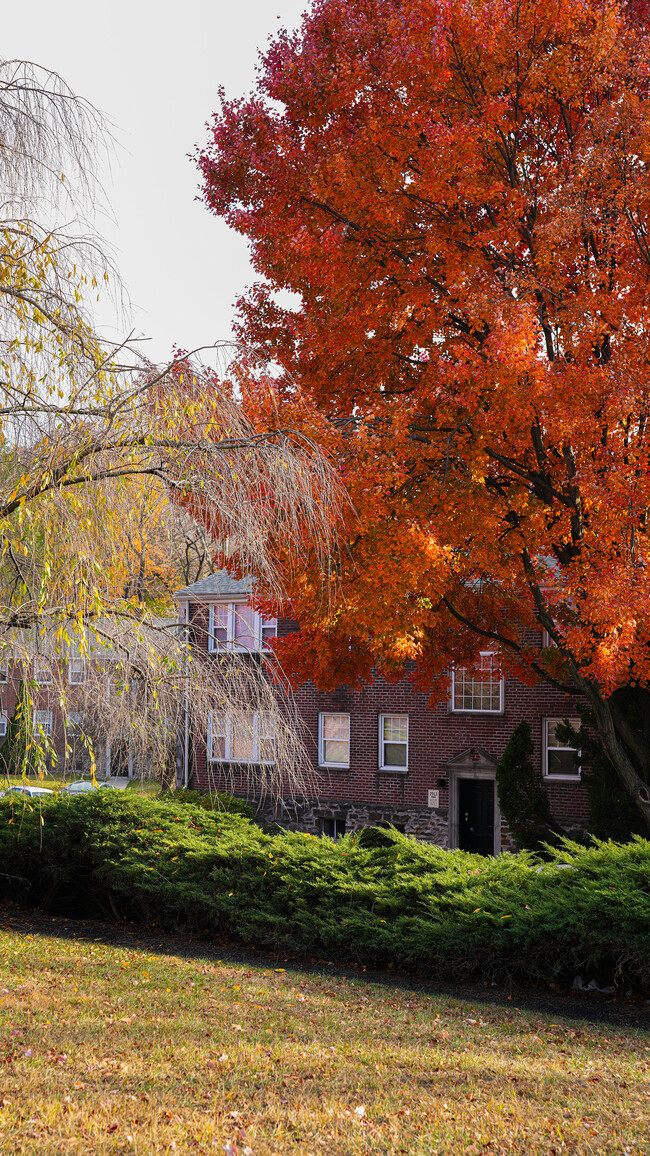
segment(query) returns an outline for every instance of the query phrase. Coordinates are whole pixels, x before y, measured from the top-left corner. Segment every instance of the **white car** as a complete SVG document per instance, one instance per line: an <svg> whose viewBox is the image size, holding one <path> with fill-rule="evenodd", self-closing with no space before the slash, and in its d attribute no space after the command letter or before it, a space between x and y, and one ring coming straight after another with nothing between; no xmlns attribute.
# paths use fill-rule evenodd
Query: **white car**
<svg viewBox="0 0 650 1156"><path fill-rule="evenodd" d="M63 787L59 793L73 795L84 794L97 789L113 789L112 784L97 783L93 784L91 780L79 780L71 783Z"/></svg>
<svg viewBox="0 0 650 1156"><path fill-rule="evenodd" d="M13 795L33 798L56 794L53 790L35 786L21 784L11 786L0 793L0 797L4 797Z"/></svg>

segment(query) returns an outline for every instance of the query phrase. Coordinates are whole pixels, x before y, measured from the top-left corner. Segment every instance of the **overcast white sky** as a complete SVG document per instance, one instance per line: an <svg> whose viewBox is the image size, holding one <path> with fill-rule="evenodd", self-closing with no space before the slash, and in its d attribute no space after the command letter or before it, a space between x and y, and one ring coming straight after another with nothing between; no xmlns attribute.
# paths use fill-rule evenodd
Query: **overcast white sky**
<svg viewBox="0 0 650 1156"><path fill-rule="evenodd" d="M244 94L253 83L258 50L279 27L295 28L308 0L173 0L103 0L32 0L4 7L1 57L27 59L57 71L75 91L87 98L112 120L120 143L106 189L117 222L100 222L101 231L110 241L133 305L132 324L152 340L142 347L154 361L168 358L173 344L188 349L230 336L234 299L253 278L245 242L195 200L198 174L186 155L207 139L205 124L217 106L217 88L223 84L229 96Z"/></svg>

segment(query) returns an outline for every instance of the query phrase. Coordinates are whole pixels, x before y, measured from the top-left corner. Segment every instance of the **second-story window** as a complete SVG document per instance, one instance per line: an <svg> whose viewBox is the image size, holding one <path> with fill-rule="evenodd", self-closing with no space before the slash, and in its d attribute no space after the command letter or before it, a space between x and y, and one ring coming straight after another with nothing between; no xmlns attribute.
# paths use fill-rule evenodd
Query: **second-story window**
<svg viewBox="0 0 650 1156"><path fill-rule="evenodd" d="M269 641L277 637L277 619L264 619L258 616L259 620L260 638L260 645L262 650L268 649L268 645Z"/></svg>
<svg viewBox="0 0 650 1156"><path fill-rule="evenodd" d="M68 680L71 685L79 685L83 684L85 676L84 661L81 657L74 657L69 660L68 669Z"/></svg>
<svg viewBox="0 0 650 1156"><path fill-rule="evenodd" d="M496 655L492 652L482 652L478 664L472 668L454 668L452 672L452 690L451 709L455 712L502 713L504 708L504 681L499 671Z"/></svg>
<svg viewBox="0 0 650 1156"><path fill-rule="evenodd" d="M350 767L350 714L336 713L320 713L319 718L319 765L330 767Z"/></svg>
<svg viewBox="0 0 650 1156"><path fill-rule="evenodd" d="M264 618L247 603L239 602L212 604L209 609L208 650L214 652L224 649L242 652L258 652L267 648L269 640L277 635L277 620Z"/></svg>
<svg viewBox="0 0 650 1156"><path fill-rule="evenodd" d="M232 605L231 614L232 623L231 638L233 649L248 651L260 649L256 644L256 613L249 605L236 603Z"/></svg>
<svg viewBox="0 0 650 1156"><path fill-rule="evenodd" d="M34 678L35 682L41 685L48 685L52 683L53 679L52 665L49 659L43 656L38 656L34 658Z"/></svg>

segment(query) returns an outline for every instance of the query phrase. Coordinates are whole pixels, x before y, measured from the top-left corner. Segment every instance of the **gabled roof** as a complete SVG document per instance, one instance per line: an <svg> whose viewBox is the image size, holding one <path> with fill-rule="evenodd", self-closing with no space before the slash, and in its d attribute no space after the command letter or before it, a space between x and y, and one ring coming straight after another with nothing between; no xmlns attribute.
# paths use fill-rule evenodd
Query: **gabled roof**
<svg viewBox="0 0 650 1156"><path fill-rule="evenodd" d="M241 579L232 578L225 570L221 570L175 592L174 596L176 600L185 599L200 600L205 597L226 596L243 596L252 594L254 582L253 578L249 577Z"/></svg>

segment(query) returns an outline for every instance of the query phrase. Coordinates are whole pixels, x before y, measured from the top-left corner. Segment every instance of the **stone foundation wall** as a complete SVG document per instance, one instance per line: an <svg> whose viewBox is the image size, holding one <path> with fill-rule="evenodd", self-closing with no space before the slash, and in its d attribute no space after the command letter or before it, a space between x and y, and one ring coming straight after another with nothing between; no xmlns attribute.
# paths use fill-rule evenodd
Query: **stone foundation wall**
<svg viewBox="0 0 650 1156"><path fill-rule="evenodd" d="M278 805L267 803L260 807L257 814L259 820L269 824L276 824L284 829L322 836L324 820L337 820L345 822L345 833L349 834L369 826L392 825L421 841L431 843L447 850L449 846L448 808L431 809L424 807L389 807L354 801L344 803L336 800L322 801ZM516 846L506 822L502 819L500 846L502 852L516 853ZM565 833L570 837L579 837L583 830L579 823L566 825Z"/></svg>
<svg viewBox="0 0 650 1156"><path fill-rule="evenodd" d="M346 825L346 833L352 833L365 827L391 824L422 841L434 843L444 848L448 847L448 820L447 809L431 809L424 807L390 807L355 801L322 801L316 802L308 801L296 804L275 805L267 804L260 809L257 817L268 823L275 823L288 830L295 830L319 836L323 833L323 820L343 820Z"/></svg>

